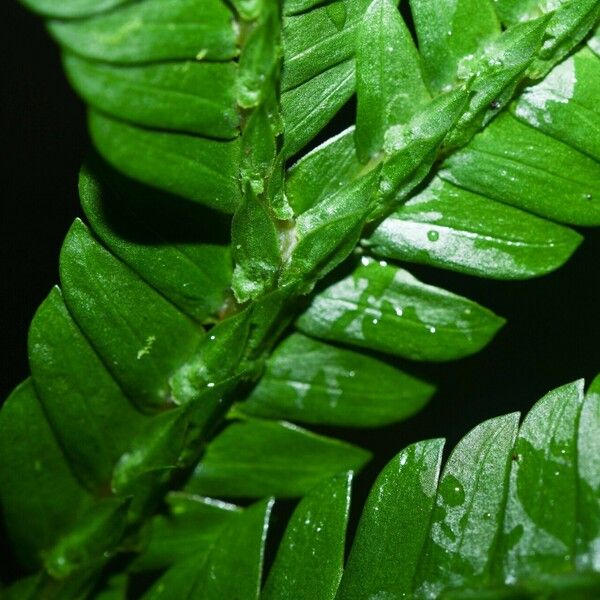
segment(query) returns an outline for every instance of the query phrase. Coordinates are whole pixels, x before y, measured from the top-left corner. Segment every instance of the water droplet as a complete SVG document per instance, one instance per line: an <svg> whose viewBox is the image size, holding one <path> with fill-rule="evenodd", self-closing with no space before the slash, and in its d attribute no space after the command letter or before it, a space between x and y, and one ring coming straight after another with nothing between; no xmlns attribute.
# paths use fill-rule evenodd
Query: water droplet
<svg viewBox="0 0 600 600"><path fill-rule="evenodd" d="M436 328L435 326L431 326L428 328L430 333L435 334L436 332Z"/></svg>
<svg viewBox="0 0 600 600"><path fill-rule="evenodd" d="M439 237L439 232L438 232L434 230L430 230L427 234L428 239L432 242L434 242L438 241Z"/></svg>
<svg viewBox="0 0 600 600"><path fill-rule="evenodd" d="M594 198L593 197L591 193L588 193L584 195L584 198L589 201L590 201Z"/></svg>
<svg viewBox="0 0 600 600"><path fill-rule="evenodd" d="M465 494L463 486L457 478L452 475L448 475L442 482L440 486L440 493L444 502L449 506L452 507L458 506L464 503L465 499Z"/></svg>
<svg viewBox="0 0 600 600"><path fill-rule="evenodd" d="M370 261L368 257L363 256L361 259L361 264L364 266L366 266L370 264Z"/></svg>
<svg viewBox="0 0 600 600"><path fill-rule="evenodd" d="M215 385L215 383L213 382L209 382L207 385L208 388L213 388Z"/></svg>
<svg viewBox="0 0 600 600"><path fill-rule="evenodd" d="M372 322L374 325L377 325L379 321L377 320L379 319L373 319Z"/></svg>
<svg viewBox="0 0 600 600"><path fill-rule="evenodd" d="M400 307L396 307L395 310L396 315L402 317L404 313L403 314L403 309Z"/></svg>
<svg viewBox="0 0 600 600"><path fill-rule="evenodd" d="M484 512L483 518L487 520L491 519L492 516L490 512L486 512L485 514Z"/></svg>
<svg viewBox="0 0 600 600"><path fill-rule="evenodd" d="M348 373L349 377L353 377L357 374L356 373L355 371L351 371Z"/></svg>
<svg viewBox="0 0 600 600"><path fill-rule="evenodd" d="M379 260L379 265L383 267L387 267L388 265L387 261L383 260L381 260L380 262Z"/></svg>
<svg viewBox="0 0 600 600"><path fill-rule="evenodd" d="M216 338L216 336L215 335L211 335L210 338L210 340L215 340Z"/></svg>

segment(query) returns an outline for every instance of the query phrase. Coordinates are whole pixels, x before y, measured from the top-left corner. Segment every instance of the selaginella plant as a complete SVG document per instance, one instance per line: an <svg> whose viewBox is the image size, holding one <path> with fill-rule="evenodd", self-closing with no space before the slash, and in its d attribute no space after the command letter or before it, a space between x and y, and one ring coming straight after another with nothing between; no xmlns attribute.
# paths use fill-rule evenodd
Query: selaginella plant
<svg viewBox="0 0 600 600"><path fill-rule="evenodd" d="M292 424L373 427L405 419L425 405L434 388L396 368L384 355L419 361L446 361L472 354L488 344L504 320L468 299L419 281L396 263L417 262L487 278L516 279L542 275L565 263L582 239L566 225L600 225L600 38L592 36L600 15L599 0L413 0L400 11L394 0L23 0L48 19L48 31L61 46L68 79L89 106L89 127L97 152L81 169L80 196L87 223L77 220L68 233L60 257L60 288L53 289L34 316L29 335L30 377L7 399L0 413L0 499L12 548L27 575L3 591L11 599L129 598L227 600L394 600L402 598L596 598L600 592L600 382L568 384L544 397L521 423L515 414L486 421L460 441L441 469L443 440L428 440L401 450L376 479L345 560L351 477L370 457L363 449ZM273 498L302 498L291 517L269 572L263 575L263 556ZM308 146L356 93L356 124L307 151ZM137 595L130 582L141 577L149 584Z"/></svg>

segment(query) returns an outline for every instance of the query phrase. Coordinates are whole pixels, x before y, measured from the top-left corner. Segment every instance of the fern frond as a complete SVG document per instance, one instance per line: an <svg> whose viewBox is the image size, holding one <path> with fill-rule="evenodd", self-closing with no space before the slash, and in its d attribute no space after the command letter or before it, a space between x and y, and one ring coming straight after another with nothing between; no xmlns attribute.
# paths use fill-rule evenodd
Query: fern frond
<svg viewBox="0 0 600 600"><path fill-rule="evenodd" d="M49 18L49 31L63 48L65 69L75 88L90 106L90 133L101 156L117 170L141 183L132 183L95 158L81 173L81 199L90 226L76 220L65 241L60 262L61 289L54 289L35 315L30 334L31 378L12 394L0 413L0 493L10 537L24 564L43 573L19 585L18 593L63 598L90 596L113 559L144 547L140 537L169 490L185 485L194 492L233 496L302 496L323 478L361 467L368 457L361 449L275 420L378 426L410 415L428 399L432 387L375 360L331 344L346 344L418 360L450 360L473 353L488 344L503 320L469 300L420 282L402 269L364 257L361 266L353 264L356 244L391 259L418 261L492 277L531 277L559 267L577 247L579 235L550 221L598 225L598 151L582 130L582 123L597 123L598 108L589 92L600 62L590 49L576 49L598 20L600 2L570 0L551 10L543 3L518 11L507 2L474 11L472 0L451 3L411 2L420 51L392 0L322 2L293 0L282 3L205 0L107 2L28 0L27 4ZM271 501L233 515L200 572L192 560L179 562L151 594L193 593L197 585L206 598L257 597L265 532ZM358 108L356 125L292 163L356 91ZM323 364L286 368L286 353L298 343L344 370L356 363L359 375L340 378ZM370 408L359 406L365 379L374 371L386 382ZM347 476L329 484L338 503L331 515L341 525L347 508ZM231 579L232 549L243 558L243 578ZM339 539L323 575L335 573L341 555ZM264 399L281 375L286 396ZM446 586L443 576L425 575L422 586ZM343 261L352 273L340 279L332 270ZM276 598L281 585L274 574L266 589ZM286 332L295 325L302 332L330 343ZM392 398L391 389L400 383L405 391ZM328 581L321 589L334 590L338 582ZM483 268L492 252L494 267Z"/></svg>

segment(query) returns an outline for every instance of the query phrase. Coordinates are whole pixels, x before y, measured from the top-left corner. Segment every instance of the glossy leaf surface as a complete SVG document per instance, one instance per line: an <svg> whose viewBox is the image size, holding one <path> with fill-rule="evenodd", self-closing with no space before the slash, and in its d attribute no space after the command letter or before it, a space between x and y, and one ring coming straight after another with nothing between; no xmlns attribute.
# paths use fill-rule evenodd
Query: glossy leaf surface
<svg viewBox="0 0 600 600"><path fill-rule="evenodd" d="M504 526L503 546L505 555L503 569L505 579L516 579L539 576L546 572L559 572L572 568L575 563L578 513L577 504L577 424L583 400L583 382L576 382L550 393L541 400L526 418L519 433L514 452L516 458L512 465Z"/></svg>
<svg viewBox="0 0 600 600"><path fill-rule="evenodd" d="M585 133L594 131L596 56L580 52L542 81L542 88L531 87L584 39L595 25L600 8L597 0L513 4L519 15L501 31L486 1L411 2L420 55L415 50L394 2L288 0L281 4L259 0L68 0L52 9L45 0L30 0L42 12L53 11L49 28L61 45L73 83L91 106L90 126L98 150L126 175L165 193L110 176L113 192L99 191L83 177L82 200L92 230L78 222L69 234L60 266L65 306L55 292L32 330L32 378L44 406L19 412L8 407L9 421L0 420L0 439L8 439L1 477L15 488L0 492L15 525L6 526L17 544L21 535L33 566L43 559L44 577L20 588L24 593L65 599L94 595L121 600L130 583L125 569L131 553L143 552L157 510L166 518L174 515L160 502L171 486L181 486L200 459L189 488L235 496L302 495L316 486L326 512L330 478L357 468L368 458L363 450L277 422L241 421L222 429L226 415L243 419L242 398L254 388L268 361L267 383L286 346L268 356L296 317L302 294L312 306L300 321L301 328L329 340L413 358L454 359L483 348L502 321L473 302L420 283L403 271L369 262L341 282L333 269L350 256L338 273L348 273L356 243L442 167L464 196L480 194L471 220L457 217L449 226L463 241L473 232L503 256L515 257L505 240L539 244L538 256L521 256L521 274L540 274L564 262L576 244L576 235L491 200L569 222L596 223L593 189L569 206L571 194L596 184L595 143ZM563 535L569 548L568 560L543 540L557 507L541 492L532 501L519 486L519 474L533 481L531 461L517 475L513 492L501 466L507 462L510 416L471 434L448 463L436 501L433 497L438 463L417 460L420 469L387 473L391 482L409 481L400 497L424 499L422 512L412 505L385 506L383 487L372 500L375 512L390 517L365 521L387 542L382 547L393 568L403 559L409 567L388 577L353 552L368 596L395 593L481 598L491 594L584 594L595 585L597 483L586 441L596 431L589 400L559 424L581 438L571 445L563 486L547 486L567 499ZM168 542L155 557L155 566L169 569L150 593L165 597L257 598L260 580L268 501L238 514L223 528L207 529L207 538L196 545L189 520L190 552L167 560ZM269 398L268 410L298 410L297 382L318 388L322 360L335 360L337 382L325 373L327 401L341 389L348 402L319 407L317 395L294 417L314 424L391 423L414 410L423 389L411 388L412 405L392 404L392 385L410 380L372 360L364 360L372 389L351 387L358 356L345 349L308 341L319 346L304 372L298 366L285 376L285 396ZM289 536L306 542L271 589L296 596L313 590L333 598L341 569L342 502L335 513L339 526L318 537L302 504ZM48 502L50 533L44 528L45 506L19 493L56 492L64 476L54 457L97 495L78 506ZM505 505L498 500L515 497L544 527L532 527L517 540L495 538ZM337 127L325 128L358 87L358 125L300 157L310 139L326 140ZM467 270L485 264L480 254L456 252L442 265ZM121 396L152 415L138 433L136 418L121 414ZM36 491L36 452L47 449L50 475ZM454 476L463 486L465 502L449 506L446 489ZM28 456L9 444L41 431ZM314 583L286 591L282 581L303 582L303 561ZM423 63L434 98L429 103L418 73ZM525 427L521 437L543 447L540 436ZM410 536L401 536L385 523L403 523ZM9 471L13 457L21 472L19 481ZM383 375L387 381L379 395L372 392ZM229 219L211 209L235 215L231 237ZM370 560L385 562L371 546ZM574 185L557 166L563 161ZM288 174L288 159L301 158ZM501 265L513 277L518 267ZM434 520L424 519L435 503ZM538 469L545 484L547 464Z"/></svg>
<svg viewBox="0 0 600 600"><path fill-rule="evenodd" d="M202 563L202 557L208 553L225 526L237 516L241 509L233 505L221 501L180 492L171 492L166 499L169 509L167 514L156 516L151 523L149 544L133 563L132 570L141 572L163 569L176 563L193 557L198 563Z"/></svg>
<svg viewBox="0 0 600 600"><path fill-rule="evenodd" d="M33 10L47 16L62 18L73 18L87 16L113 8L125 3L128 0L64 0L59 3L54 0L22 0L24 5Z"/></svg>
<svg viewBox="0 0 600 600"><path fill-rule="evenodd" d="M105 159L116 168L132 178L198 202L212 208L229 213L234 211L239 201L236 165L239 158L239 143L235 141L219 141L185 135L138 128L92 111L89 120L90 131L95 144Z"/></svg>
<svg viewBox="0 0 600 600"><path fill-rule="evenodd" d="M600 108L596 100L600 93L600 59L589 50L584 48L554 68L543 81L527 89L515 102L511 108L512 113L524 122L588 155L600 162Z"/></svg>
<svg viewBox="0 0 600 600"><path fill-rule="evenodd" d="M227 60L236 56L234 24L230 12L220 0L202 0L202 18L198 18L198 0L172 0L166 4L163 0L145 0L134 4L128 3L116 10L87 19L67 21L56 20L50 22L50 32L59 43L77 54L99 61L121 63L135 63L187 59Z"/></svg>
<svg viewBox="0 0 600 600"><path fill-rule="evenodd" d="M544 274L562 265L579 245L581 239L576 232L455 186L441 179L435 179L423 192L413 198L382 222L364 244L373 253L381 257L432 265L483 277L503 279L522 279Z"/></svg>
<svg viewBox="0 0 600 600"><path fill-rule="evenodd" d="M205 600L221 600L225 598L233 598L241 600L258 600L261 579L264 548L272 501L262 501L250 507L233 519L223 530L214 543L210 552L204 559L195 556L171 568L151 589L144 597L145 600L155 600L171 598L201 598Z"/></svg>
<svg viewBox="0 0 600 600"><path fill-rule="evenodd" d="M369 454L362 449L340 441L316 435L287 423L251 420L233 423L212 441L187 486L188 491L207 495L230 497L259 497L270 495L281 497L296 497L304 494L319 482L340 472L359 469L369 458Z"/></svg>
<svg viewBox="0 0 600 600"><path fill-rule="evenodd" d="M559 221L582 225L594 225L600 223L599 197L600 165L591 159L563 143L540 133L507 114L503 114L497 119L465 149L455 154L448 160L440 173L443 178L469 190Z"/></svg>
<svg viewBox="0 0 600 600"><path fill-rule="evenodd" d="M488 0L411 0L410 3L419 43L419 49L423 59L423 67L431 90L438 93L448 87L453 86L466 75L469 60L473 60L480 51L500 34L500 27L492 3Z"/></svg>
<svg viewBox="0 0 600 600"><path fill-rule="evenodd" d="M421 554L427 538L428 529L434 504L443 448L443 440L432 440L409 446L391 461L379 475L375 482L364 507L337 597L338 600L366 600L378 596L401 597L411 593Z"/></svg>
<svg viewBox="0 0 600 600"><path fill-rule="evenodd" d="M125 392L141 407L159 406L169 402L168 379L182 362L190 357L204 335L202 329L168 302L95 241L81 222L76 221L65 241L61 255L61 279L64 289L65 302L83 330ZM139 305L144 306L144 312L136 310Z"/></svg>
<svg viewBox="0 0 600 600"><path fill-rule="evenodd" d="M278 550L276 558L261 596L261 600L333 600L342 574L344 558L345 533L350 507L350 494L351 474L342 474L317 487L303 498L291 517Z"/></svg>
<svg viewBox="0 0 600 600"><path fill-rule="evenodd" d="M408 122L419 106L426 103L429 97L421 76L419 57L409 32L393 0L375 0L370 5L358 28L356 68L357 74L357 122L355 135L357 152L363 163L380 153L383 148L386 130L391 126Z"/></svg>
<svg viewBox="0 0 600 600"><path fill-rule="evenodd" d="M593 410L582 410L583 391L582 382L575 382L553 391L537 403L524 421L517 438L518 415L514 414L489 420L478 426L461 440L448 459L438 485L442 440L417 443L404 450L382 471L372 489L363 511L337 596L337 600L365 600L409 597L418 600L437 598L467 599L534 598L544 597L578 599L594 598L600 589L599 567L590 565L588 550L575 555L573 545L588 539L583 524L590 524L590 515L596 515L600 504L599 496L586 492L587 511L579 514L573 505L579 490L588 483L591 471L587 470L586 480L578 479L574 470L576 464L590 465L596 458L595 445L578 444L583 431L593 431L597 425L597 383L591 387L586 398ZM310 568L310 552L297 560L305 563L307 575ZM291 521L301 514L300 506ZM497 571L502 564L510 570Z"/></svg>
<svg viewBox="0 0 600 600"><path fill-rule="evenodd" d="M89 162L82 170L79 185L82 208L94 232L109 249L148 283L189 316L200 322L212 320L225 303L232 276L231 252L228 246L221 243L198 243L194 241L198 231L203 228L208 217L215 217L214 213L208 213L200 207L134 184L112 172L97 159ZM217 234L214 239L220 242L219 228L213 219L213 229Z"/></svg>
<svg viewBox="0 0 600 600"><path fill-rule="evenodd" d="M343 342L417 360L449 360L475 352L488 342L504 322L488 310L466 299L422 283L405 271L371 261L366 260L352 275L317 295L308 310L299 318L298 325L303 332L329 340Z"/></svg>
<svg viewBox="0 0 600 600"><path fill-rule="evenodd" d="M239 404L238 410L252 416L274 419L285 419L309 423L361 427L382 425L406 418L419 410L434 392L431 386L368 356L326 344L296 333L283 342L269 360L266 372L247 400Z"/></svg>
<svg viewBox="0 0 600 600"><path fill-rule="evenodd" d="M232 63L183 62L156 64L144 66L117 66L85 60L67 52L64 58L65 69L72 85L85 101L95 108L118 118L144 126L178 131L218 138L232 138L238 135L239 116L235 106L236 66Z"/></svg>
<svg viewBox="0 0 600 600"><path fill-rule="evenodd" d="M91 498L73 476L42 410L30 379L14 390L5 402L0 413L0 491L3 509L8 526L8 533L16 548L20 559L31 568L39 567L41 552L49 549L89 506ZM38 492L40 484L45 491L42 495Z"/></svg>
<svg viewBox="0 0 600 600"><path fill-rule="evenodd" d="M414 585L425 597L434 597L444 589L489 582L493 564L492 557L502 520L506 487L518 425L518 415L514 414L490 420L480 425L462 439L449 457L441 477L427 543L424 548L423 555Z"/></svg>
<svg viewBox="0 0 600 600"><path fill-rule="evenodd" d="M136 435L146 419L136 410L116 383L71 317L58 289L54 289L39 309L32 322L29 338L31 368L40 401L60 445L64 448L71 467L83 483L96 490L106 488L111 478L113 469L121 454L129 448L131 437ZM81 436L82 427L86 432L85 438Z"/></svg>

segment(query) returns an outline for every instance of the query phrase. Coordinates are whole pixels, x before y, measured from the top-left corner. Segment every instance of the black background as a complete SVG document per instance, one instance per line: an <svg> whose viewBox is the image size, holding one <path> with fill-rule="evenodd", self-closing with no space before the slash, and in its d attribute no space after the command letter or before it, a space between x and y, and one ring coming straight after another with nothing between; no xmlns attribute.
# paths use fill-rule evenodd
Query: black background
<svg viewBox="0 0 600 600"><path fill-rule="evenodd" d="M508 323L488 348L473 358L440 365L402 365L438 384L441 389L422 414L403 424L374 431L340 431L341 435L375 451L377 458L365 476L365 483L394 452L413 440L443 436L452 444L483 419L517 410L527 411L547 390L581 377L591 379L600 369L600 289L599 285L600 229L585 231L586 241L566 267L542 279L523 282L493 282L422 267L409 267L418 277L474 299L508 319ZM2 81L5 87L2 109L3 159L5 174L2 180L2 257L1 263L2 301L2 378L0 395L3 399L27 374L26 331L34 311L57 280L57 260L61 242L73 218L81 214L76 193L77 171L88 149L84 110L63 77L57 49L48 37L40 20L9 0L4 9ZM352 118L349 108L333 127L341 127L341 121Z"/></svg>

